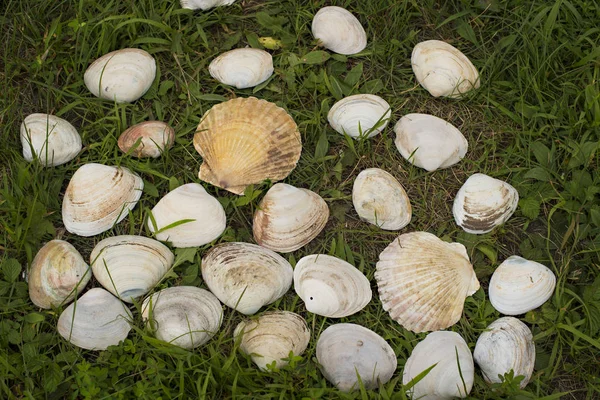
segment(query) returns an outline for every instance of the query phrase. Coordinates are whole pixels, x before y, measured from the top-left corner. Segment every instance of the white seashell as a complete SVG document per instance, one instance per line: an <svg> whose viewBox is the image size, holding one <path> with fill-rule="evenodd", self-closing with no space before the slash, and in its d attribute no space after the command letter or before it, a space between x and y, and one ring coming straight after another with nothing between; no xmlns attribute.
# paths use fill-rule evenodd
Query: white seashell
<svg viewBox="0 0 600 400"><path fill-rule="evenodd" d="M326 379L343 392L349 392L359 388L357 373L359 376L366 389L374 389L390 380L397 367L397 360L393 350L383 338L374 332L362 326L348 323L340 323L329 327L322 332L317 342L316 351L317 360L321 366L321 370Z"/></svg>
<svg viewBox="0 0 600 400"><path fill-rule="evenodd" d="M341 134L346 134L354 138L363 137L372 137L380 133L387 125L391 116L391 110L390 106L385 100L378 96L369 94L359 94L344 98L335 103L328 113L328 121L332 128Z"/></svg>
<svg viewBox="0 0 600 400"><path fill-rule="evenodd" d="M553 272L542 264L513 255L508 258L494 271L489 284L489 299L496 310L505 315L516 315L523 314L544 304L553 295L556 284L556 278Z"/></svg>
<svg viewBox="0 0 600 400"><path fill-rule="evenodd" d="M186 9L197 10L197 9L206 10L215 7L221 6L225 6L233 4L237 0L180 0L180 5L181 3L182 8Z"/></svg>
<svg viewBox="0 0 600 400"><path fill-rule="evenodd" d="M394 128L396 135L395 144L400 153L409 162L430 172L449 167L459 162L465 155L468 149L468 143L466 139L458 129L443 119L431 115L414 113L406 115L399 120Z"/></svg>
<svg viewBox="0 0 600 400"><path fill-rule="evenodd" d="M59 333L64 339L81 348L92 350L106 350L109 346L116 345L127 337L131 327L129 321L133 320L131 313L124 304L104 289L100 288L93 288L88 291L74 303L70 305L63 311L58 320L57 329Z"/></svg>
<svg viewBox="0 0 600 400"><path fill-rule="evenodd" d="M140 177L123 167L114 167L93 163L82 165L71 178L65 193L62 205L62 217L65 228L70 232L82 236L93 236L108 230L121 221L127 216L129 211L133 209L142 195L143 181Z"/></svg>
<svg viewBox="0 0 600 400"><path fill-rule="evenodd" d="M469 59L461 52L450 44L436 40L429 40L417 44L413 49L411 59L412 68L418 82L434 97L442 97L458 98L473 89L477 89L480 85L479 74L477 70Z"/></svg>
<svg viewBox="0 0 600 400"><path fill-rule="evenodd" d="M471 391L474 380L474 365L471 353L466 342L458 333L447 331L439 331L428 334L426 338L417 344L405 364L402 381L405 385L431 366L435 365L424 378L413 387L410 394L414 400L449 400L456 397L465 398Z"/></svg>
<svg viewBox="0 0 600 400"><path fill-rule="evenodd" d="M161 280L174 263L174 255L166 246L155 240L143 236L122 235L107 238L99 242L92 251L90 257L90 262L94 276L101 285L123 301L133 303L135 299L147 293Z"/></svg>
<svg viewBox="0 0 600 400"><path fill-rule="evenodd" d="M207 244L218 238L224 231L226 227L226 215L223 207L218 200L206 192L202 185L195 183L190 183L179 187L170 192L161 199L151 211L158 231L178 221L189 219L193 220L159 232L156 236L158 240L170 242L175 247L195 247ZM155 227L150 217L147 222L150 232L156 232Z"/></svg>
<svg viewBox="0 0 600 400"><path fill-rule="evenodd" d="M333 6L328 6L320 9L315 15L312 22L312 35L326 48L336 53L347 55L355 54L360 52L367 46L367 39L365 31L358 19L351 13L344 8Z"/></svg>
<svg viewBox="0 0 600 400"><path fill-rule="evenodd" d="M412 216L412 210L409 198L401 184L390 174L383 170L376 168L372 168L361 171L354 181L352 195L352 199L354 207L360 218L385 230L397 230L401 229L410 223Z"/></svg>
<svg viewBox="0 0 600 400"><path fill-rule="evenodd" d="M481 334L477 341L473 355L475 361L481 369L486 381L492 383L501 383L499 376L514 370L514 376L525 376L520 385L521 389L525 387L529 381L533 372L535 360L535 347L531 330L523 323L514 317L504 317L495 321L487 327L486 331Z"/></svg>
<svg viewBox="0 0 600 400"><path fill-rule="evenodd" d="M237 242L220 244L212 248L203 258L201 268L203 278L206 284L222 303L244 314L249 315L256 313L262 306L273 303L288 291L292 282L293 270L289 262L275 252L253 244Z"/></svg>
<svg viewBox="0 0 600 400"><path fill-rule="evenodd" d="M168 288L155 293L144 300L142 307L142 316L148 326L153 330L156 338L186 349L193 349L203 345L211 339L221 326L223 315L221 303L213 294L206 290L200 288L188 286L181 286Z"/></svg>
<svg viewBox="0 0 600 400"><path fill-rule="evenodd" d="M480 286L464 246L459 243L447 243L428 232L413 232L400 235L380 254L375 273L380 297L384 310L388 311L391 317L405 328L414 332L434 331L450 327L461 318L465 298L476 292Z"/></svg>
<svg viewBox="0 0 600 400"><path fill-rule="evenodd" d="M29 115L25 118L20 128L20 136L23 149L23 155L26 160L30 162L37 158L43 166L57 166L68 162L75 158L82 149L81 137L77 131L68 121L53 115L36 113Z"/></svg>
<svg viewBox="0 0 600 400"><path fill-rule="evenodd" d="M273 63L271 54L263 50L250 48L239 48L224 53L215 58L209 65L209 71L211 76L220 82L241 89L257 86L261 83L266 81L274 72Z"/></svg>
<svg viewBox="0 0 600 400"><path fill-rule="evenodd" d="M325 201L316 193L306 189L301 189L287 184L279 183L271 187L259 204L258 209L255 213L253 220L253 233L255 241L262 246L278 252L288 253L303 247L317 236L325 226L329 217L329 210Z"/></svg>
<svg viewBox="0 0 600 400"><path fill-rule="evenodd" d="M118 145L121 150L126 153L132 149L139 140L140 142L131 154L136 157L147 157L158 158L165 150L173 145L175 134L174 129L165 123L160 121L146 121L130 127L121 134L118 140Z"/></svg>
<svg viewBox="0 0 600 400"><path fill-rule="evenodd" d="M149 53L140 49L126 48L108 53L94 61L86 70L84 76L85 85L92 94L98 97L119 103L135 101L143 96L151 86L156 76L156 61Z"/></svg>
<svg viewBox="0 0 600 400"><path fill-rule="evenodd" d="M257 319L243 321L238 324L234 332L234 339L241 335L240 349L243 353L251 356L253 362L263 371L268 371L268 366L275 362L275 368L281 368L287 365L289 361L283 360L289 357L290 351L297 357L305 351L310 339L310 332L305 320L299 315L288 311L265 312Z"/></svg>
<svg viewBox="0 0 600 400"><path fill-rule="evenodd" d="M371 301L372 293L369 281L364 274L349 263L336 257L322 254L317 254L304 257L298 261L294 269L294 289L298 295L304 302L307 310L318 315L333 318L342 318L356 313L362 309Z"/></svg>
<svg viewBox="0 0 600 400"><path fill-rule="evenodd" d="M517 208L519 197L517 190L508 183L488 176L480 173L476 173L469 177L457 193L453 206L453 213L456 223L467 232L473 234L483 234L492 231L495 227L504 223L510 218Z"/></svg>

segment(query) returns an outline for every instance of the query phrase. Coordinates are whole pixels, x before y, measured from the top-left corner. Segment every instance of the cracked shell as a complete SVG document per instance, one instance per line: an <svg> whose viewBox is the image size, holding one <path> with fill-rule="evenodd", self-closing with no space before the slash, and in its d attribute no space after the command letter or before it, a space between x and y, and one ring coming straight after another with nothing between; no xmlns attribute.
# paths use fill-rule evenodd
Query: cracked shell
<svg viewBox="0 0 600 400"><path fill-rule="evenodd" d="M369 94L359 94L344 98L335 103L328 113L328 121L332 128L341 134L346 134L354 138L363 137L372 137L378 134L386 127L391 116L391 111L390 106L385 100L378 96Z"/></svg>
<svg viewBox="0 0 600 400"><path fill-rule="evenodd" d="M121 150L126 153L133 149L131 154L136 157L145 157L158 158L165 150L173 145L175 133L173 128L161 121L147 121L135 125L129 128L122 133L118 140L118 145ZM139 144L135 147L137 140L141 140Z"/></svg>
<svg viewBox="0 0 600 400"><path fill-rule="evenodd" d="M186 9L195 10L199 9L203 10L207 10L214 7L225 6L233 4L237 0L180 0L180 5L181 3L182 8Z"/></svg>
<svg viewBox="0 0 600 400"><path fill-rule="evenodd" d="M315 15L312 22L312 34L325 48L339 54L349 55L359 53L366 47L367 43L366 32L357 18L351 13L343 8L335 6L328 6L320 9Z"/></svg>
<svg viewBox="0 0 600 400"><path fill-rule="evenodd" d="M209 71L211 76L221 83L242 89L256 86L266 81L274 73L273 63L271 54L263 50L250 48L240 48L225 52L214 59L209 66Z"/></svg>

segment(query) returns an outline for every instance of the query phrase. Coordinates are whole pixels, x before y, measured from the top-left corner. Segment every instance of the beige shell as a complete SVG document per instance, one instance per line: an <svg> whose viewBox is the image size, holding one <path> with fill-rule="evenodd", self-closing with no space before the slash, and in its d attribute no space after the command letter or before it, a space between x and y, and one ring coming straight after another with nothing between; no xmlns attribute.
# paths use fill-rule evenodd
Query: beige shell
<svg viewBox="0 0 600 400"><path fill-rule="evenodd" d="M378 96L370 94L359 94L344 98L335 103L328 113L328 121L332 128L341 134L346 134L354 138L363 137L372 137L378 134L386 127L391 116L391 111L390 106L385 100Z"/></svg>
<svg viewBox="0 0 600 400"><path fill-rule="evenodd" d="M261 49L245 48L240 48L225 52L217 57L210 63L209 68L210 75L220 82L241 89L252 87L256 86L266 81L274 73L273 63L271 54Z"/></svg>
<svg viewBox="0 0 600 400"><path fill-rule="evenodd" d="M297 125L287 112L273 103L252 97L248 98L238 98L213 106L203 117L194 136L194 146L203 159L203 163L200 167L199 179L237 194L242 194L248 185L260 183L267 179L277 181L286 177L296 166L302 149L301 140Z"/></svg>
<svg viewBox="0 0 600 400"><path fill-rule="evenodd" d="M36 157L43 166L57 166L68 162L75 158L82 149L81 137L77 131L68 121L53 115L36 113L27 116L22 123L20 129L20 137L23 148L23 157L31 163Z"/></svg>
<svg viewBox="0 0 600 400"><path fill-rule="evenodd" d="M221 6L225 6L233 4L237 0L180 0L180 5L181 3L182 8L194 10L200 9L203 10L207 10L211 8Z"/></svg>
<svg viewBox="0 0 600 400"><path fill-rule="evenodd" d="M147 121L135 125L129 128L122 133L118 140L118 145L121 150L126 153L134 147L131 154L137 157L147 157L158 158L165 150L173 145L175 132L173 128L161 121ZM139 139L140 143L135 147Z"/></svg>
<svg viewBox="0 0 600 400"><path fill-rule="evenodd" d="M260 245L278 252L287 253L299 249L315 238L324 229L329 217L329 209L325 201L316 193L306 189L302 189L286 184L278 183L269 190L260 203L253 219L253 233L255 241Z"/></svg>
<svg viewBox="0 0 600 400"><path fill-rule="evenodd" d="M389 312L390 316L405 328L414 332L434 331L444 329L456 323L461 317L465 298L476 292L480 286L464 246L458 243L447 243L428 232L413 232L400 235L382 252L377 263L375 275L383 308Z"/></svg>
<svg viewBox="0 0 600 400"><path fill-rule="evenodd" d="M336 53L347 55L355 54L360 52L366 47L367 43L366 32L357 18L351 13L343 8L335 6L328 6L320 9L315 15L312 22L312 33L315 38L319 40L320 44L326 48Z"/></svg>

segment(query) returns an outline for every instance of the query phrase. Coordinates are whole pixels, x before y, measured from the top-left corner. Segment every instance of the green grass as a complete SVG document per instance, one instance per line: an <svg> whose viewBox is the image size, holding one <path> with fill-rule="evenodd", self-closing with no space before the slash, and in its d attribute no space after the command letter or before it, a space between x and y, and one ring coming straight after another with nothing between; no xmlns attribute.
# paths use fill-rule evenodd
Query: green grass
<svg viewBox="0 0 600 400"><path fill-rule="evenodd" d="M327 200L332 215L326 229L312 242L287 257L292 261L313 253L329 253L353 262L372 281L378 254L398 235L360 222L351 204L352 179L364 168L381 167L396 176L406 189L413 205L413 221L400 233L424 230L466 245L483 288L466 300L463 319L450 329L461 333L472 349L479 334L499 315L486 299L489 276L501 261L514 254L546 264L557 274L557 291L545 305L521 317L533 330L537 353L535 374L524 391L512 380L490 387L477 369L470 399L533 398L600 399L600 259L600 180L597 150L600 144L600 4L589 0L528 1L406 0L335 1L353 12L366 28L369 44L362 54L347 57L334 55L319 64L296 64L303 56L318 49L309 29L314 13L329 2L292 0L274 1L243 0L225 8L195 13L181 9L176 0L62 0L56 1L6 0L0 14L0 293L0 398L282 398L404 398L401 379L404 363L423 334L409 333L385 314L376 295L364 311L338 321L309 314L293 291L265 309L293 310L305 317L313 334L308 350L290 366L277 372L263 373L238 351L231 335L242 315L226 308L222 329L207 345L190 353L157 341L143 327L138 306L134 308L134 328L125 343L102 352L83 351L64 341L55 330L60 310L40 311L29 301L24 273L41 245L55 237L68 240L87 258L97 241L116 234L150 234L144 224L149 210L172 187L195 181L201 161L192 144L193 133L203 113L223 99L252 95L272 101L287 109L300 127L304 150L298 166L284 182L316 191ZM62 195L72 174L87 161L126 166L145 179L144 196L128 218L109 231L89 239L66 233L61 221ZM392 380L377 390L342 394L324 379L316 367L315 344L320 332L337 321L365 325L385 338L398 356L398 369ZM470 142L466 159L450 169L428 173L407 163L394 147L392 126L403 114L426 111L457 125ZM83 74L90 62L109 51L135 46L153 53L161 72L150 92L133 104L115 104L92 97L83 84ZM462 50L481 71L482 87L464 100L434 99L416 83L409 63L413 45L425 39L444 39ZM485 235L467 235L454 222L451 211L452 199L466 178L477 171L508 181L520 191L519 209L506 224ZM83 137L84 149L76 159L60 167L46 169L22 159L18 126L32 112L52 113L71 121ZM285 48L273 51L275 76L258 90L238 90L216 83L206 70L213 57L230 48L259 45L257 39L268 35L283 41ZM394 118L382 134L366 141L350 142L327 126L326 114L337 98L351 94L375 92L391 104ZM176 129L176 145L158 160L135 159L120 152L116 139L126 127L150 119L164 120ZM225 205L229 227L219 241L252 241L252 215L269 184L261 184L248 199L205 185ZM181 262L162 286L203 285L198 265L209 245L192 251L175 251Z"/></svg>

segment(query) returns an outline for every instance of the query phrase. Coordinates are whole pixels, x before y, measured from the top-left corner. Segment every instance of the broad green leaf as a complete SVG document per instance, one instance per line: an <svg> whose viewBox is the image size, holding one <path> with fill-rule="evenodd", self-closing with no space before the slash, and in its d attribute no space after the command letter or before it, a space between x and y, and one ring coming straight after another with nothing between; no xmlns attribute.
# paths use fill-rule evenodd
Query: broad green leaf
<svg viewBox="0 0 600 400"><path fill-rule="evenodd" d="M469 22L465 21L461 21L458 26L459 27L455 30L460 36L469 41L479 47L479 43L477 39L476 34Z"/></svg>
<svg viewBox="0 0 600 400"><path fill-rule="evenodd" d="M169 178L169 190L172 191L181 185L181 184L177 178L173 176Z"/></svg>
<svg viewBox="0 0 600 400"><path fill-rule="evenodd" d="M545 169L540 167L536 167L532 169L525 173L524 178L529 179L533 179L541 181L550 181L552 178L551 174Z"/></svg>
<svg viewBox="0 0 600 400"><path fill-rule="evenodd" d="M325 84L330 92L335 98L337 100L338 100L342 99L343 95L342 89L340 85L339 86L339 81L332 76L330 78L325 71L324 69L323 71L323 77Z"/></svg>
<svg viewBox="0 0 600 400"><path fill-rule="evenodd" d="M532 220L536 219L540 212L540 203L538 200L531 198L526 198L519 200L518 206L523 215Z"/></svg>
<svg viewBox="0 0 600 400"><path fill-rule="evenodd" d="M157 197L160 195L159 194L158 190L154 184L146 180L144 180L143 192L147 194L152 197Z"/></svg>
<svg viewBox="0 0 600 400"><path fill-rule="evenodd" d="M484 243L479 244L475 247L480 251L494 264L497 262L497 253L496 249L489 245Z"/></svg>
<svg viewBox="0 0 600 400"><path fill-rule="evenodd" d="M327 153L329 149L329 143L327 137L326 131L324 130L321 134L317 143L315 150L315 157L316 159L320 159L324 157Z"/></svg>
<svg viewBox="0 0 600 400"><path fill-rule="evenodd" d="M274 17L263 11L256 13L256 19L259 24L264 27L273 31L282 31L282 26L287 20L285 16Z"/></svg>
<svg viewBox="0 0 600 400"><path fill-rule="evenodd" d="M15 282L18 278L22 268L19 262L16 259L10 258L3 261L2 265L2 269L5 279L9 282Z"/></svg>
<svg viewBox="0 0 600 400"><path fill-rule="evenodd" d="M203 94L205 95L200 95L199 98L201 100L207 101L224 102L228 100L223 96L215 94Z"/></svg>
<svg viewBox="0 0 600 400"><path fill-rule="evenodd" d="M173 268L186 262L193 262L196 255L199 249L196 247L191 247L189 248L179 248L175 250L175 262L174 260Z"/></svg>
<svg viewBox="0 0 600 400"><path fill-rule="evenodd" d="M44 321L45 319L44 315L37 313L30 313L25 316L24 319L26 323L33 324L39 323Z"/></svg>
<svg viewBox="0 0 600 400"><path fill-rule="evenodd" d="M370 94L376 94L381 91L384 87L383 82L378 78L379 79L370 80L363 84L360 91L363 93Z"/></svg>
<svg viewBox="0 0 600 400"><path fill-rule="evenodd" d="M263 49L263 45L259 42L259 38L257 34L253 32L246 32L246 39L249 44L252 48Z"/></svg>
<svg viewBox="0 0 600 400"><path fill-rule="evenodd" d="M347 74L344 83L350 87L354 87L359 81L362 76L363 72L363 63L359 63Z"/></svg>
<svg viewBox="0 0 600 400"><path fill-rule="evenodd" d="M536 142L531 143L530 148L534 155L538 163L544 166L548 166L551 162L552 158L552 155L550 150L543 142L539 141L534 141Z"/></svg>
<svg viewBox="0 0 600 400"><path fill-rule="evenodd" d="M308 53L301 57L300 60L301 63L311 65L316 64L320 64L325 62L330 58L330 54L328 52L320 50L316 50Z"/></svg>

